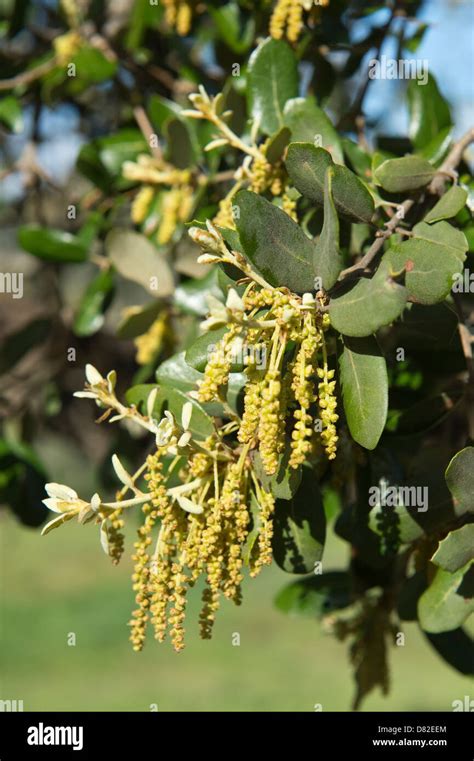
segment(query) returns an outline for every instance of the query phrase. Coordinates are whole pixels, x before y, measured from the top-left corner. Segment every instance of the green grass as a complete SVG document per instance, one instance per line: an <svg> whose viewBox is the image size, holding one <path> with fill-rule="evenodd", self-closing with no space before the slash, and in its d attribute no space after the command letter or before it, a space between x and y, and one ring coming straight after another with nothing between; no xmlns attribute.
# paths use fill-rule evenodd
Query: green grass
<svg viewBox="0 0 474 761"><path fill-rule="evenodd" d="M245 583L243 605L239 608L223 602L213 639L203 643L198 636L198 594L190 602L187 621L187 648L177 656L168 645L159 645L150 638L144 651L137 655L129 649L127 624L132 604L129 563L113 568L100 548L95 527L70 525L41 538L37 532L23 529L4 513L2 519L2 676L0 699L23 699L25 710L147 711L155 703L160 711L260 711L312 711L319 702L325 711L349 709L353 688L345 646L322 634L316 620L286 617L272 607L273 596L289 578L276 568L265 570L259 578ZM406 646L392 649L392 692L386 699L376 692L364 703L364 710L450 710L452 701L472 692L471 682L449 669L425 643L414 625L405 625ZM344 560L345 546L332 542L325 562L327 569ZM76 647L67 646L67 637L72 631L76 636ZM240 633L241 646L232 646L232 634Z"/></svg>

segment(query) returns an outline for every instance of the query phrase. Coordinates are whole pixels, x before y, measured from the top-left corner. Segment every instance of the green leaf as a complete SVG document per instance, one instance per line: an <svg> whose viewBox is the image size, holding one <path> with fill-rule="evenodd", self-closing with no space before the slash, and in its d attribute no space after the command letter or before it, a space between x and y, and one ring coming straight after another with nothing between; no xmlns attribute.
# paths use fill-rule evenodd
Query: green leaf
<svg viewBox="0 0 474 761"><path fill-rule="evenodd" d="M23 130L23 118L21 106L19 100L12 95L8 95L0 100L0 122L6 125L9 130L18 134Z"/></svg>
<svg viewBox="0 0 474 761"><path fill-rule="evenodd" d="M331 121L324 111L316 103L314 97L310 96L305 98L293 98L286 103L284 110L284 123L291 130L292 142L306 142L314 144L316 139L320 139L320 146L329 151L334 161L339 164L344 164L343 152L338 134Z"/></svg>
<svg viewBox="0 0 474 761"><path fill-rule="evenodd" d="M164 305L159 301L153 301L143 306L137 306L127 307L124 313L116 332L118 337L124 339L131 339L141 335L146 332L157 318Z"/></svg>
<svg viewBox="0 0 474 761"><path fill-rule="evenodd" d="M443 569L452 573L458 570L474 558L474 524L467 524L460 528L450 532L440 543L435 553L432 558L432 562Z"/></svg>
<svg viewBox="0 0 474 761"><path fill-rule="evenodd" d="M409 294L422 304L429 305L442 301L449 295L457 274L462 272L468 244L462 232L456 229L447 222L441 221L430 225L425 222L420 223L413 228L414 237L398 245L392 246L383 257L383 261L388 263L393 274L406 270L405 284Z"/></svg>
<svg viewBox="0 0 474 761"><path fill-rule="evenodd" d="M237 2L233 0L216 9L209 5L208 11L212 18L218 35L228 48L238 54L243 54L249 49L253 42L255 31L255 20L252 15L245 20Z"/></svg>
<svg viewBox="0 0 474 761"><path fill-rule="evenodd" d="M452 573L441 568L437 569L436 574L430 586L421 596L418 603L418 613L420 624L424 631L432 633L438 633L455 629L462 625L468 616L474 612L474 599L465 597L459 593L464 576L472 566L472 562Z"/></svg>
<svg viewBox="0 0 474 761"><path fill-rule="evenodd" d="M166 157L169 162L179 169L186 169L194 164L196 159L196 147L193 142L191 131L189 125L180 118L176 117L171 119L166 123L165 130L167 144Z"/></svg>
<svg viewBox="0 0 474 761"><path fill-rule="evenodd" d="M321 560L323 554L326 531L326 521L322 498L314 471L308 468L303 468L301 483L296 493L291 500L277 500L275 510L273 544L273 552L276 563L285 571L290 573L301 574L309 573L314 570L315 564Z"/></svg>
<svg viewBox="0 0 474 761"><path fill-rule="evenodd" d="M435 78L429 73L428 81L424 84L415 79L410 81L407 92L410 118L409 133L410 138L416 148L422 148L435 138L442 129L449 127L452 123L449 106L439 92Z"/></svg>
<svg viewBox="0 0 474 761"><path fill-rule="evenodd" d="M467 191L457 185L453 185L440 199L424 218L424 222L431 223L454 217L459 213L465 205L468 197Z"/></svg>
<svg viewBox="0 0 474 761"><path fill-rule="evenodd" d="M339 247L339 221L332 195L332 184L334 176L334 170L331 166L326 171L324 195L324 220L322 230L314 250L313 263L315 276L321 277L323 289L329 290L336 282L343 267L343 259Z"/></svg>
<svg viewBox="0 0 474 761"><path fill-rule="evenodd" d="M474 668L473 647L472 638L461 627L450 631L433 634L424 632L428 640L432 646L440 656L444 660L453 668L462 674L470 676L474 676Z"/></svg>
<svg viewBox="0 0 474 761"><path fill-rule="evenodd" d="M388 407L388 379L386 363L375 337L370 336L365 338L343 338L343 349L339 359L339 369L345 414L352 438L362 446L370 450L375 449L385 426Z"/></svg>
<svg viewBox="0 0 474 761"><path fill-rule="evenodd" d="M353 222L369 222L374 212L374 202L370 193L362 181L349 169L334 163L329 152L310 143L291 143L288 149L286 163L287 170L296 188L306 197L320 205L324 205L324 191L326 170L331 165L335 171L332 186L334 204L339 213Z"/></svg>
<svg viewBox="0 0 474 761"><path fill-rule="evenodd" d="M392 279L390 273L390 264L382 262L372 279L361 278L353 288L342 295L332 298L329 305L329 313L332 326L339 332L351 337L365 337L377 331L380 327L390 324L400 316L406 304L407 298L407 290Z"/></svg>
<svg viewBox="0 0 474 761"><path fill-rule="evenodd" d="M270 164L274 164L281 159L285 149L290 141L291 135L290 130L286 127L282 127L277 133L270 138L266 147L266 151L265 155L267 160Z"/></svg>
<svg viewBox="0 0 474 761"><path fill-rule="evenodd" d="M372 176L372 161L371 156L364 151L360 146L351 140L344 137L341 141L344 152L347 156L355 172L366 180L370 180Z"/></svg>
<svg viewBox="0 0 474 761"><path fill-rule="evenodd" d="M212 268L203 278L197 279L191 279L177 286L174 293L174 302L183 312L200 316L205 316L209 311L207 296L211 295L218 299L222 300L222 291L218 284L218 268Z"/></svg>
<svg viewBox="0 0 474 761"><path fill-rule="evenodd" d="M114 291L114 277L111 268L100 272L89 284L83 297L77 313L74 320L73 329L75 334L79 336L89 336L94 334L103 326L105 313L112 300Z"/></svg>
<svg viewBox="0 0 474 761"><path fill-rule="evenodd" d="M208 331L199 337L187 350L185 354L185 360L189 366L202 373L205 369L212 351L228 330L228 326L214 329ZM234 362L231 366L232 372L240 372L243 368L242 363Z"/></svg>
<svg viewBox="0 0 474 761"><path fill-rule="evenodd" d="M150 394L156 387L156 384L136 384L128 389L125 393L125 399L129 405L133 405L143 414L147 414L147 401ZM164 397L158 392L153 408L153 416L158 419L160 416L164 401Z"/></svg>
<svg viewBox="0 0 474 761"><path fill-rule="evenodd" d="M33 225L25 225L19 228L18 237L18 241L22 248L40 259L53 262L64 263L76 263L85 261L87 257L87 248L84 244L78 237L66 232L50 228L45 228Z"/></svg>
<svg viewBox="0 0 474 761"><path fill-rule="evenodd" d="M424 158L417 156L405 156L401 158L389 159L378 166L374 173L374 178L375 182L389 192L394 193L398 193L418 189L428 184L433 178L436 172L435 168Z"/></svg>
<svg viewBox="0 0 474 761"><path fill-rule="evenodd" d="M69 82L72 91L77 92L81 91L92 83L98 83L113 77L117 69L117 61L110 61L101 51L94 47L85 45L73 56L73 61L76 67L77 77Z"/></svg>
<svg viewBox="0 0 474 761"><path fill-rule="evenodd" d="M290 290L300 293L313 290L314 283L313 266L314 243L310 241L298 225L287 214L259 195L246 190L240 190L235 197L234 204L239 210L236 220L236 224L244 254L270 284L276 286L287 286Z"/></svg>
<svg viewBox="0 0 474 761"><path fill-rule="evenodd" d="M116 227L107 236L105 243L107 254L117 271L124 277L140 284L149 292L155 296L165 297L171 294L174 288L174 279L170 265L164 257L144 235L127 229Z"/></svg>
<svg viewBox="0 0 474 761"><path fill-rule="evenodd" d="M274 602L276 608L284 613L292 615L301 615L319 618L331 612L348 606L351 600L351 586L349 574L342 571L331 571L318 575L313 575L309 577L297 580L284 587L277 595Z"/></svg>
<svg viewBox="0 0 474 761"><path fill-rule="evenodd" d="M249 102L249 112L253 118L259 121L260 129L266 134L271 135L284 126L283 110L286 102L298 95L298 77L296 57L292 49L284 41L266 38L252 54L249 61L247 76L247 82Z"/></svg>
<svg viewBox="0 0 474 761"><path fill-rule="evenodd" d="M170 411L178 422L181 420L182 409L185 403L190 402L193 408L189 429L196 438L201 440L206 438L215 431L213 420L207 413L201 404L178 389L163 385L160 389L160 395L163 399L163 408Z"/></svg>
<svg viewBox="0 0 474 761"><path fill-rule="evenodd" d="M431 162L434 166L438 167L446 156L452 144L452 127L447 127L439 133L427 144L416 152L421 156Z"/></svg>
<svg viewBox="0 0 474 761"><path fill-rule="evenodd" d="M289 460L291 452L291 447L287 440L284 453L280 455L278 467L276 473L271 476L267 475L262 464L259 451L254 453L254 467L259 479L266 491L270 491L274 497L278 499L289 500L294 496L300 486L302 475L301 468L294 469L289 467Z"/></svg>
<svg viewBox="0 0 474 761"><path fill-rule="evenodd" d="M447 467L445 474L446 483L453 497L453 500L460 514L464 512L474 512L474 447L470 446L463 449L454 456Z"/></svg>

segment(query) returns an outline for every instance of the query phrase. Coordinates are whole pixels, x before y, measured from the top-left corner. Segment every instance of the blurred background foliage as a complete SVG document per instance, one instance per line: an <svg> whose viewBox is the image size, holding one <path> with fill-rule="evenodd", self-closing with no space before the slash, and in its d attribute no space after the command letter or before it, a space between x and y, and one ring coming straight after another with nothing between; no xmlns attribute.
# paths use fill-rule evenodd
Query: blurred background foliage
<svg viewBox="0 0 474 761"><path fill-rule="evenodd" d="M132 225L135 184L122 176L123 163L147 151L143 115L162 138L167 157L175 166L203 168L203 147L210 137L203 124L196 129L178 115L199 82L211 92L224 91L234 111L234 128L245 129L244 83L247 63L256 35L267 35L269 2L209 3L208 12L199 14L190 34L181 37L163 23L162 12L145 0L82 3L88 44L72 56L82 75L68 78L54 41L68 30L68 16L55 0L0 0L0 254L3 272L24 272L24 298L19 302L0 296L0 501L15 514L2 510L2 697L25 699L25 709L147 710L153 702L162 710L311 710L319 702L325 711L348 709L351 678L343 648L323 634L312 618L293 620L271 605L286 576L274 567L246 589L242 610L225 607L212 644L200 642L190 626L188 649L178 658L166 648L148 647L140 657L128 651L125 624L133 593L124 592L130 570L125 563L117 570L97 551L95 534L75 531L55 532L45 540L19 526L39 527L47 515L41 503L47 480L66 483L84 493L113 493L110 453L117 452L126 464L139 461L146 444L125 431L95 425L93 407L71 397L82 386L84 363L118 370L121 393L133 384L151 382L159 362L184 347L196 334L196 317L205 314L203 294L212 288L212 278L197 286L196 250L183 234L185 219L178 219L168 239L160 227L166 195L158 194L146 219ZM377 53L426 59L452 109L448 135L459 136L473 121L473 85L462 73L473 56L467 29L472 21L472 4L443 0L397 2L397 16L383 3L345 3L334 0L300 42L302 80L334 121L352 137L356 135L354 95L363 91L368 58ZM372 694L363 707L367 710L450 709L451 703L468 692L468 680L447 668L425 644L414 623L403 625L408 643L393 652L394 689L387 699ZM399 152L407 143L406 81L374 81L364 95L365 133L385 150ZM121 239L121 261L113 260L110 231L118 227L138 231L158 248L177 285L171 300L167 292L152 300L136 262L138 238ZM416 357L410 366L392 368L392 385L415 402L422 379ZM219 196L211 183L196 184L193 199L202 220L217 213ZM347 545L333 536L326 551L325 566L334 569L347 562ZM142 348L133 340L157 324L163 304L167 305L168 324ZM225 152L217 150L204 166L208 176L215 174ZM326 510L334 521L338 498L328 491ZM102 266L104 245L114 264L111 270ZM77 633L77 647L67 647L67 632ZM233 80L229 72L238 62L242 76ZM232 647L232 632L241 634L241 647ZM230 155L226 169L235 169Z"/></svg>

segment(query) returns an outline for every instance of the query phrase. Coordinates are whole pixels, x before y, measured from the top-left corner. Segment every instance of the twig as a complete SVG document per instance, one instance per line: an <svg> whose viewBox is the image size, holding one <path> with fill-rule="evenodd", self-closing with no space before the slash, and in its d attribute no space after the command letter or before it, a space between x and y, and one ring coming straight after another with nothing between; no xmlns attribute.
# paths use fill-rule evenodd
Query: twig
<svg viewBox="0 0 474 761"><path fill-rule="evenodd" d="M53 70L56 66L56 59L52 58L36 67L25 71L9 79L0 80L0 90L6 90L15 88L22 85L27 85L43 76Z"/></svg>
<svg viewBox="0 0 474 761"><path fill-rule="evenodd" d="M342 271L338 280L344 279L347 275L360 271L361 275L381 250L385 242L393 233L397 229L400 219L404 219L413 206L417 203L419 199L406 199L400 206L398 211L386 224L384 230L380 230L371 246L359 262ZM461 160L464 151L474 140L474 128L470 128L455 144L445 160L438 170L428 189L430 193L442 194L446 175L454 169Z"/></svg>
<svg viewBox="0 0 474 761"><path fill-rule="evenodd" d="M151 124L144 110L141 106L137 106L133 111L135 119L141 131L144 136L151 151L155 158L162 160L163 156L159 144L153 144L158 142L157 136L153 129Z"/></svg>
<svg viewBox="0 0 474 761"><path fill-rule="evenodd" d="M446 175L449 175L462 159L463 154L465 150L474 140L474 128L471 128L456 142L448 155L440 167L437 174L433 179L428 189L430 193L437 194L441 194L444 189L444 184L446 180Z"/></svg>

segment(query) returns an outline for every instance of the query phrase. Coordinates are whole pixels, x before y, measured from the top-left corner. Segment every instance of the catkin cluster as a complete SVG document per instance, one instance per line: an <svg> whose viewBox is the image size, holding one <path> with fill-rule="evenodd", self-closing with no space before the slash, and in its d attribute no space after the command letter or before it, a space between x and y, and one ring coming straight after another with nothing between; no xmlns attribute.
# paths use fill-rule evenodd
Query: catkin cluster
<svg viewBox="0 0 474 761"><path fill-rule="evenodd" d="M229 322L227 331L211 353L199 389L199 401L207 402L221 398L229 379L232 364L241 360L245 366L248 380L245 388L244 409L238 432L238 441L251 450L258 450L264 470L270 476L277 471L281 454L289 437L291 450L289 464L293 469L299 467L314 450L317 433L329 459L335 458L338 438L335 425L337 421L334 370L329 369L324 335L329 325L328 314L321 315L312 296L301 299L282 289L257 288L252 284L243 296L244 312ZM255 362L256 355L264 361Z"/></svg>
<svg viewBox="0 0 474 761"><path fill-rule="evenodd" d="M251 575L255 576L263 566L271 562L272 518L274 503L272 495L264 490L257 480L248 457L248 448L243 447L235 458L215 437L210 437L179 471L181 486L168 492L162 464L167 448L160 448L148 458L146 477L150 499L143 509L144 519L135 544L133 586L136 593L136 607L131 620L131 641L135 650L142 650L147 623L151 622L156 640L163 641L168 633L175 649L179 652L184 646L184 625L187 591L203 576L206 585L202 597L203 605L200 617L201 637L210 639L215 616L222 596L239 605L241 598L244 558L248 561ZM256 513L251 517L250 506L259 505ZM253 541L250 549L248 545L251 528ZM159 530L153 530L159 520Z"/></svg>
<svg viewBox="0 0 474 761"><path fill-rule="evenodd" d="M329 5L329 0L277 0L276 4L271 17L269 31L271 36L276 39L286 38L293 43L297 42L303 28L303 11L310 11L310 19L313 23L318 20L319 7Z"/></svg>

